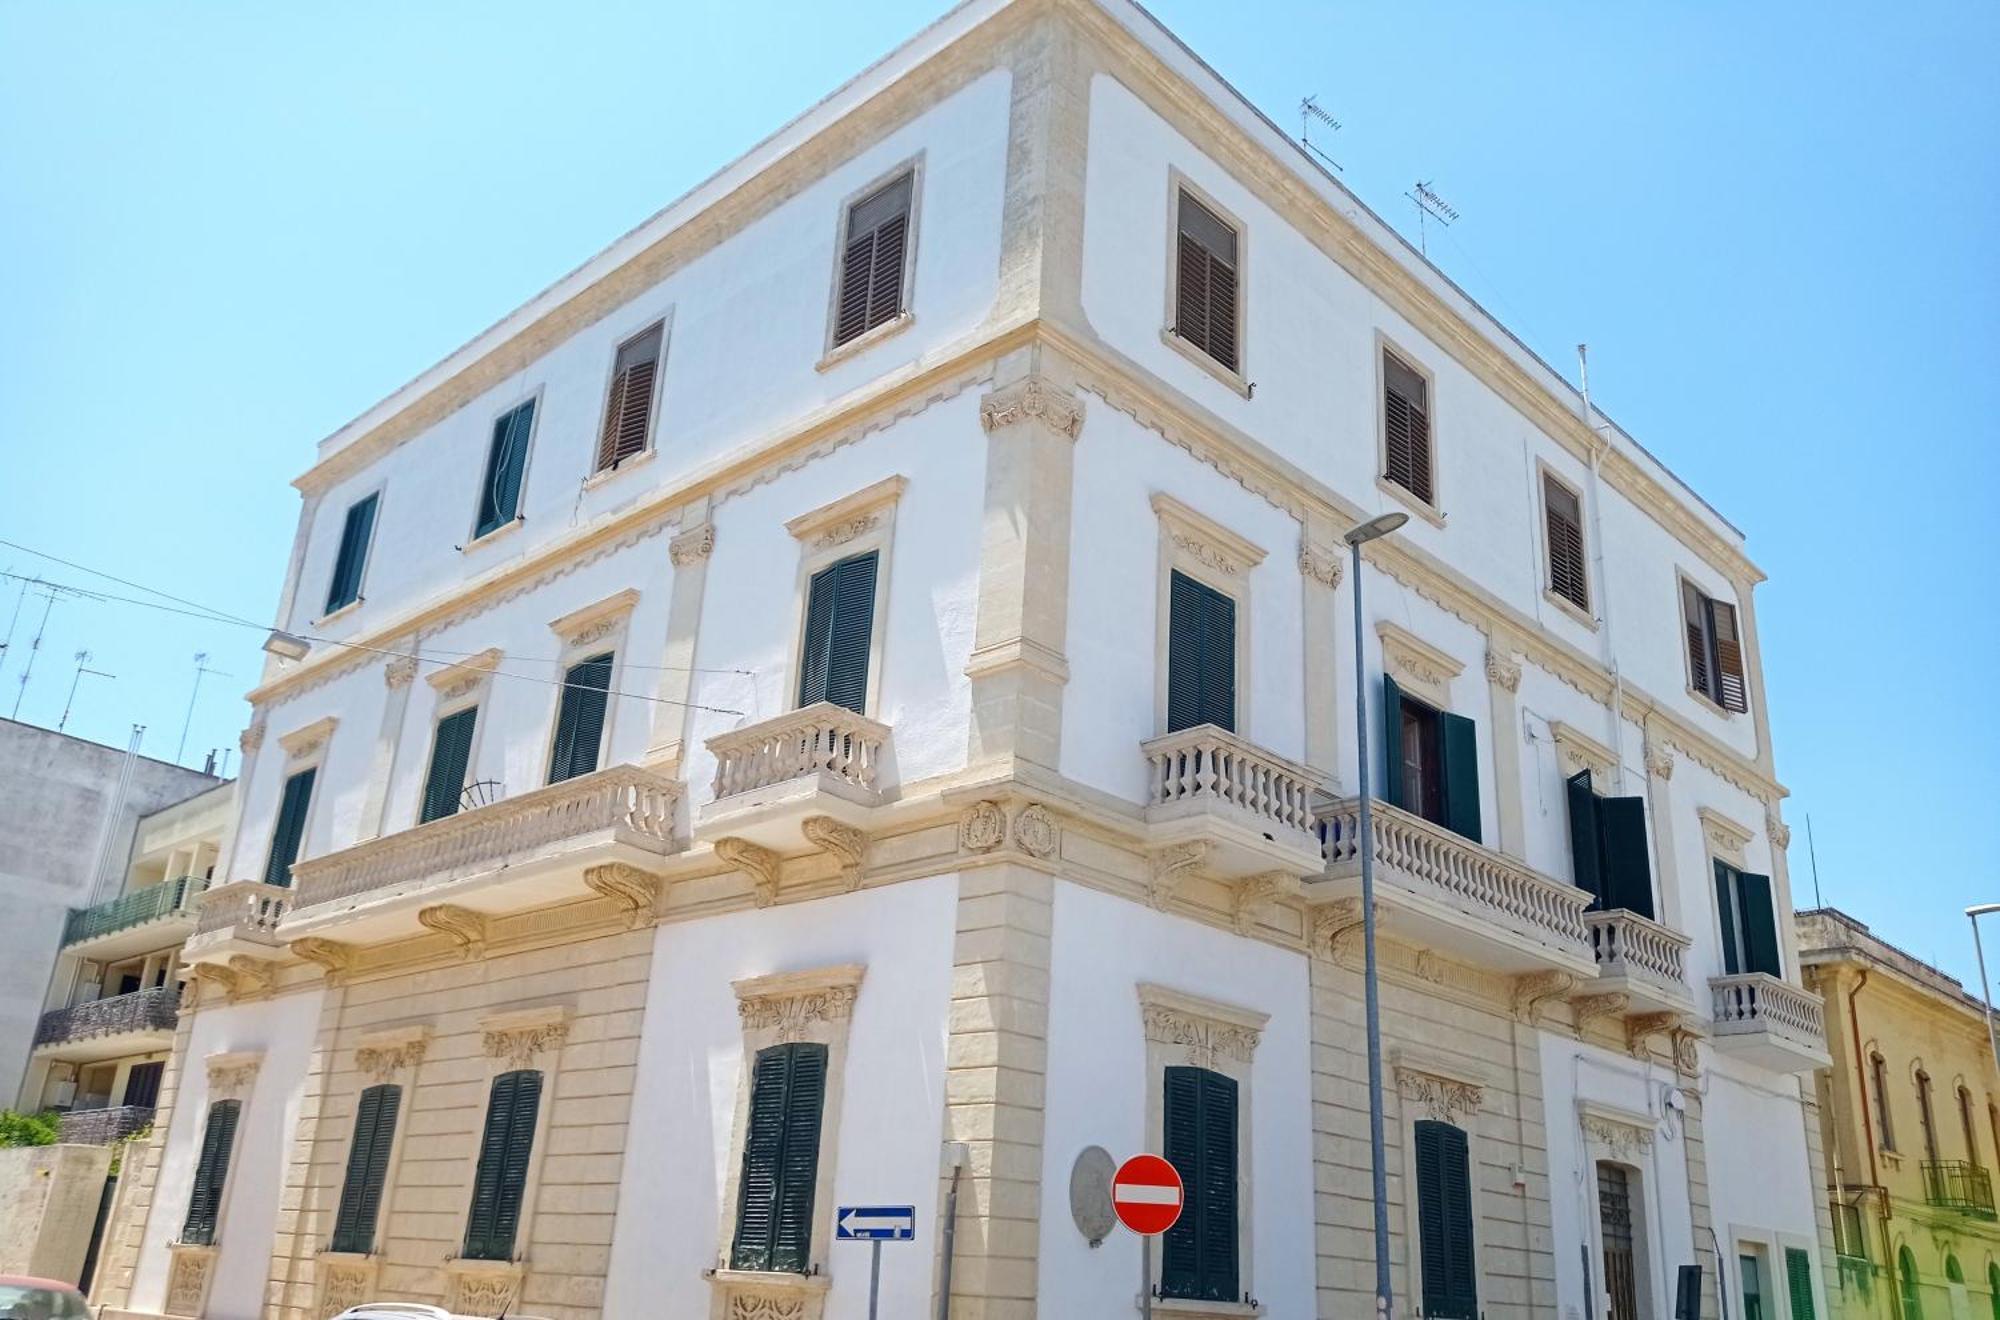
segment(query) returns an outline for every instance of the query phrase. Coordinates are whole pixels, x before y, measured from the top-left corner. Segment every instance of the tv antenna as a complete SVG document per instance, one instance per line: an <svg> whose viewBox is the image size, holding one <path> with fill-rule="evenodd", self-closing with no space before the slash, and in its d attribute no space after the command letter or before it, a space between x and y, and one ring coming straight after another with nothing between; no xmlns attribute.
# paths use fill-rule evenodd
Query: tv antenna
<svg viewBox="0 0 2000 1320"><path fill-rule="evenodd" d="M46 626L54 604L63 599L71 598L98 599L90 593L45 581L38 577L32 580L46 602L43 614L29 648L28 657L18 680L17 694L10 717L18 719L19 709L31 676L34 661L46 632Z"/></svg>
<svg viewBox="0 0 2000 1320"><path fill-rule="evenodd" d="M1322 123L1329 132L1337 132L1342 128L1342 124L1317 103L1317 98L1315 93L1302 99L1299 106L1301 117L1301 145L1336 171L1344 172L1344 168L1310 139L1310 124L1315 121Z"/></svg>
<svg viewBox="0 0 2000 1320"><path fill-rule="evenodd" d="M1460 218L1460 213L1433 189L1430 181L1420 181L1414 184L1413 189L1404 195L1416 205L1419 215L1420 251L1427 257L1426 216L1447 227Z"/></svg>
<svg viewBox="0 0 2000 1320"><path fill-rule="evenodd" d="M233 676L207 667L208 653L195 653L193 658L196 668L195 678L182 733L175 757L175 764L179 764L183 754L202 680L205 675L213 674L220 677Z"/></svg>
<svg viewBox="0 0 2000 1320"><path fill-rule="evenodd" d="M93 655L87 650L80 650L75 653L76 670L62 716L57 727L57 733L63 732L73 707L74 699L81 677L87 674L115 680L115 675L88 667Z"/></svg>

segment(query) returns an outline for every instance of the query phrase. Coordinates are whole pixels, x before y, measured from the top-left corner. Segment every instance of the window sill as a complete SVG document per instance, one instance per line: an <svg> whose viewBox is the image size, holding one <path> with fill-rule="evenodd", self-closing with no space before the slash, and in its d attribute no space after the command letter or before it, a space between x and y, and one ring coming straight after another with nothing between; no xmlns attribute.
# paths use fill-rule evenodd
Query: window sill
<svg viewBox="0 0 2000 1320"><path fill-rule="evenodd" d="M657 451L653 446L639 453L589 475L582 481L582 490L588 492L604 485L624 474L639 468L652 461Z"/></svg>
<svg viewBox="0 0 2000 1320"><path fill-rule="evenodd" d="M1598 630L1599 624L1590 612L1563 595L1545 586L1542 592L1545 599L1566 613L1575 621L1594 632Z"/></svg>
<svg viewBox="0 0 2000 1320"><path fill-rule="evenodd" d="M1178 1317L1182 1320L1248 1320L1265 1315L1265 1309L1259 1304L1155 1297L1152 1304L1153 1313L1158 1316ZM1135 1306L1141 1306L1144 1299L1135 1299Z"/></svg>
<svg viewBox="0 0 2000 1320"><path fill-rule="evenodd" d="M1228 368L1175 332L1169 325L1161 330L1161 341L1212 375L1233 391L1247 400L1253 398L1254 386L1238 371Z"/></svg>
<svg viewBox="0 0 2000 1320"><path fill-rule="evenodd" d="M803 1274L786 1271L754 1271L717 1268L707 1273L711 1281L719 1285L740 1286L775 1289L797 1292L825 1292L831 1287L831 1277L829 1273Z"/></svg>
<svg viewBox="0 0 2000 1320"><path fill-rule="evenodd" d="M365 596L357 596L355 599L321 616L313 621L314 628L321 627L341 619L358 611L365 602Z"/></svg>
<svg viewBox="0 0 2000 1320"><path fill-rule="evenodd" d="M914 313L906 309L893 318L846 342L830 348L815 365L815 371L823 373L844 362L865 352L906 329L914 323Z"/></svg>
<svg viewBox="0 0 2000 1320"><path fill-rule="evenodd" d="M1685 689L1688 695L1714 715L1725 720L1732 720L1745 713L1731 710L1719 704L1705 692L1688 685Z"/></svg>
<svg viewBox="0 0 2000 1320"><path fill-rule="evenodd" d="M461 552L468 553L480 549L518 529L524 524L525 518L522 514L515 517L499 525L487 532L478 535L460 547Z"/></svg>
<svg viewBox="0 0 2000 1320"><path fill-rule="evenodd" d="M1435 506L1422 500L1413 493L1382 475L1378 475L1375 483L1378 490L1389 495L1418 517L1441 529L1447 526L1447 516Z"/></svg>

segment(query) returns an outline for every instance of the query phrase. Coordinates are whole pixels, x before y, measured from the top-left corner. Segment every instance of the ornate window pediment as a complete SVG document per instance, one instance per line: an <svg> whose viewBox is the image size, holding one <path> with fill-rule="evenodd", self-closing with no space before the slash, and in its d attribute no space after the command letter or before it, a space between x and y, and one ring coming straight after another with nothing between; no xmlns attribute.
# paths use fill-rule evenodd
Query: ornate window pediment
<svg viewBox="0 0 2000 1320"><path fill-rule="evenodd" d="M1453 1062L1408 1049L1398 1049L1392 1054L1391 1062L1397 1093L1415 1116L1466 1128L1483 1107L1487 1083L1484 1078Z"/></svg>
<svg viewBox="0 0 2000 1320"><path fill-rule="evenodd" d="M1227 1064L1250 1065L1269 1014L1235 1007L1154 984L1140 983L1138 990L1144 1032L1147 1041L1186 1053L1186 1063L1207 1069L1229 1071Z"/></svg>
<svg viewBox="0 0 2000 1320"><path fill-rule="evenodd" d="M1382 648L1384 669L1394 677L1399 685L1440 709L1450 709L1450 684L1465 668L1461 661L1395 624L1379 620L1375 626Z"/></svg>

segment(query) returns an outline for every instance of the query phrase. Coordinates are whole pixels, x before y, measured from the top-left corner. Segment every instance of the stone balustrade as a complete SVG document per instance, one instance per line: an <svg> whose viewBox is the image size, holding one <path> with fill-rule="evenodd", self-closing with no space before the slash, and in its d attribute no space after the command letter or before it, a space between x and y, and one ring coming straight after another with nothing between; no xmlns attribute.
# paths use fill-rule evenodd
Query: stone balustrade
<svg viewBox="0 0 2000 1320"><path fill-rule="evenodd" d="M1766 973L1742 973L1711 978L1709 982L1713 998L1714 1031L1718 1038L1734 1035L1767 1034L1808 1049L1823 1052L1825 1047L1823 1004L1818 996Z"/></svg>
<svg viewBox="0 0 2000 1320"><path fill-rule="evenodd" d="M889 727L832 703L822 702L710 738L705 743L717 762L712 794L718 800L821 774L860 790L875 791L890 733Z"/></svg>
<svg viewBox="0 0 2000 1320"><path fill-rule="evenodd" d="M1627 909L1586 912L1584 920L1601 977L1638 980L1677 996L1685 995L1685 957L1691 938Z"/></svg>
<svg viewBox="0 0 2000 1320"><path fill-rule="evenodd" d="M274 931L295 898L291 889L255 881L238 881L211 889L201 896L199 912L190 945L195 945L205 936L228 933L262 936L269 942L275 943Z"/></svg>
<svg viewBox="0 0 2000 1320"><path fill-rule="evenodd" d="M1286 830L1313 831L1313 803L1315 777L1309 770L1281 758L1214 724L1203 724L1150 740L1140 746L1147 762L1149 806L1157 808L1208 800L1234 808Z"/></svg>

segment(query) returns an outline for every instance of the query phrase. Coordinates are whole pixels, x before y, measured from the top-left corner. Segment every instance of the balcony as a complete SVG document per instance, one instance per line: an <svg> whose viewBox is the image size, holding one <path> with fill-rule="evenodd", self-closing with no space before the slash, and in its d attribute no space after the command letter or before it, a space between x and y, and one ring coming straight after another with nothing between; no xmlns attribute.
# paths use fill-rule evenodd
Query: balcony
<svg viewBox="0 0 2000 1320"><path fill-rule="evenodd" d="M286 942L324 933L361 942L403 937L445 927L419 921L419 911L448 905L460 930L487 917L593 895L584 873L589 868L618 864L653 872L681 846L674 835L681 784L631 765L620 765L483 805L294 865L291 902L282 924Z"/></svg>
<svg viewBox="0 0 2000 1320"><path fill-rule="evenodd" d="M1821 998L1764 972L1712 977L1709 983L1713 998L1713 1047L1774 1071L1804 1073L1831 1065L1826 1048Z"/></svg>
<svg viewBox="0 0 2000 1320"><path fill-rule="evenodd" d="M822 702L707 739L706 745L717 761L712 801L700 807L695 824L695 837L706 842L730 836L776 852L797 850L805 839L802 826L807 819L829 817L840 826L861 830L884 800L880 778L890 745L890 728L838 705Z"/></svg>
<svg viewBox="0 0 2000 1320"><path fill-rule="evenodd" d="M182 877L128 892L118 898L86 908L71 909L66 920L62 940L63 950L84 955L95 961L111 961L179 943L193 928L194 904L203 882L195 877Z"/></svg>
<svg viewBox="0 0 2000 1320"><path fill-rule="evenodd" d="M1695 1003L1685 980L1685 956L1691 938L1630 910L1586 912L1583 918L1597 965L1597 978L1592 993L1625 996L1632 1013L1692 1012Z"/></svg>
<svg viewBox="0 0 2000 1320"><path fill-rule="evenodd" d="M179 989L175 986L164 986L94 1000L42 1014L34 1034L34 1048L46 1058L71 1062L88 1062L170 1048L178 1017Z"/></svg>
<svg viewBox="0 0 2000 1320"><path fill-rule="evenodd" d="M146 1128L154 1121L155 1109L150 1106L117 1106L69 1110L58 1117L58 1141L64 1143L103 1145L112 1144Z"/></svg>
<svg viewBox="0 0 2000 1320"><path fill-rule="evenodd" d="M1562 973L1586 980L1597 977L1597 965L1582 915L1590 895L1401 809L1378 801L1371 809L1377 904L1396 936L1444 952L1481 967L1508 974ZM1321 808L1317 814L1326 879L1305 888L1311 902L1358 898L1360 892L1359 801L1350 797Z"/></svg>
<svg viewBox="0 0 2000 1320"><path fill-rule="evenodd" d="M1965 1161L1924 1161L1921 1166L1926 1204L1953 1211L1971 1218L1992 1221L1997 1218L1991 1178L1985 1169Z"/></svg>
<svg viewBox="0 0 2000 1320"><path fill-rule="evenodd" d="M1277 756L1214 724L1204 724L1141 743L1147 767L1147 809L1150 841L1154 846L1201 845L1201 870L1223 880L1276 872L1291 878L1319 875L1321 865L1312 806L1318 778L1311 770Z"/></svg>
<svg viewBox="0 0 2000 1320"><path fill-rule="evenodd" d="M276 933L277 925L284 916L293 898L292 890L255 881L238 881L208 889L201 897L194 930L182 948L182 960L188 964L223 963L236 956L270 959L283 951Z"/></svg>

